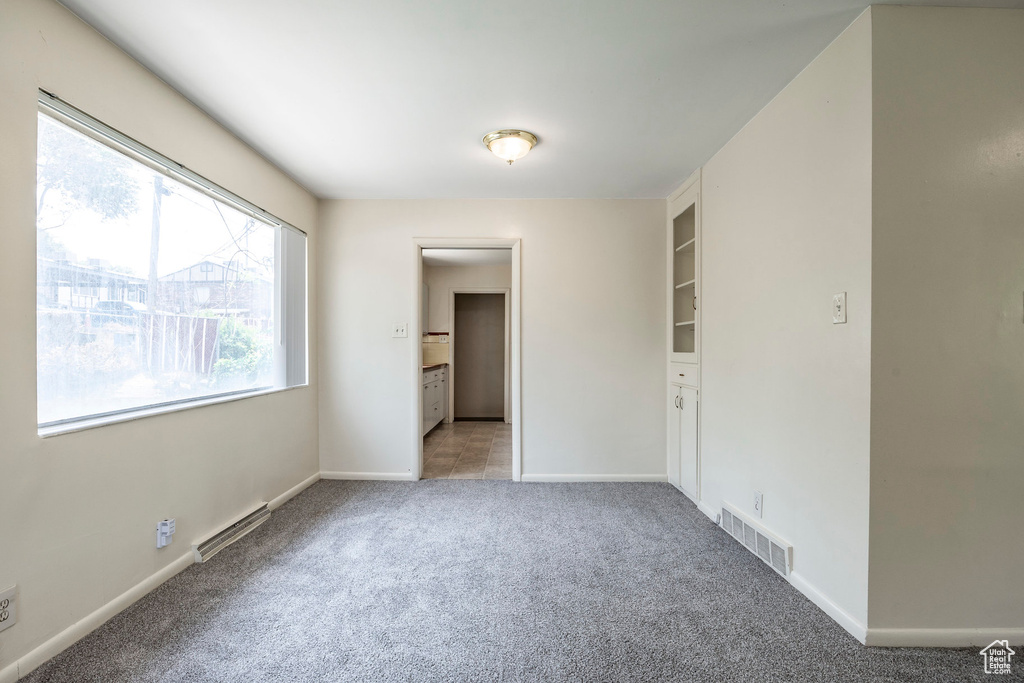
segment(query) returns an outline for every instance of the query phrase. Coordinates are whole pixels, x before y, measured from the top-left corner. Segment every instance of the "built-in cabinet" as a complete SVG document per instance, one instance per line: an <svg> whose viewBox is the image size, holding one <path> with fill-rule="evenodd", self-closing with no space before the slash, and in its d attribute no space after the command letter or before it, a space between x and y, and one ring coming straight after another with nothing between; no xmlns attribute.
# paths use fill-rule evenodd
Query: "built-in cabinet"
<svg viewBox="0 0 1024 683"><path fill-rule="evenodd" d="M422 433L426 434L444 419L448 411L447 365L439 365L424 370L422 386L423 392L423 422Z"/></svg>
<svg viewBox="0 0 1024 683"><path fill-rule="evenodd" d="M698 466L697 449L698 405L696 388L676 385L670 385L669 390L670 403L668 445L669 450L668 465L668 477L670 482L692 498L697 499Z"/></svg>
<svg viewBox="0 0 1024 683"><path fill-rule="evenodd" d="M700 177L699 170L668 198L666 251L667 257L668 433L667 469L669 481L694 500L699 500L699 440L700 338L701 309L700 304L701 248Z"/></svg>
<svg viewBox="0 0 1024 683"><path fill-rule="evenodd" d="M669 199L668 238L668 264L669 280L668 303L670 361L699 364L700 338L700 309L699 305L700 281L700 178L699 172Z"/></svg>

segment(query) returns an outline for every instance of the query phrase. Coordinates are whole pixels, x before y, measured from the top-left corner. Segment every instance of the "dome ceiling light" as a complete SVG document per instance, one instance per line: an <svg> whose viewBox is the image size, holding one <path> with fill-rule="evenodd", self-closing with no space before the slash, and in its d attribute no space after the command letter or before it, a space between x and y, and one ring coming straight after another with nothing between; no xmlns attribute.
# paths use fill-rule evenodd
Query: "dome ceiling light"
<svg viewBox="0 0 1024 683"><path fill-rule="evenodd" d="M534 134L525 131L513 129L505 129L491 132L484 136L482 141L491 152L511 165L514 161L523 157L537 144L538 140Z"/></svg>

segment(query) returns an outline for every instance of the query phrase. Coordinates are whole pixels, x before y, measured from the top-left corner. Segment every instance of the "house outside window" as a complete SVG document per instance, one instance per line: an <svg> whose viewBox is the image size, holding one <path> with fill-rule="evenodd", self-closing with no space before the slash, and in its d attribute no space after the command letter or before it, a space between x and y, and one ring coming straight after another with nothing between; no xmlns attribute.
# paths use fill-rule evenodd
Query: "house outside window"
<svg viewBox="0 0 1024 683"><path fill-rule="evenodd" d="M41 434L68 424L122 417L138 411L306 384L305 237L302 233L43 92L38 120L37 195L37 380L38 420Z"/></svg>

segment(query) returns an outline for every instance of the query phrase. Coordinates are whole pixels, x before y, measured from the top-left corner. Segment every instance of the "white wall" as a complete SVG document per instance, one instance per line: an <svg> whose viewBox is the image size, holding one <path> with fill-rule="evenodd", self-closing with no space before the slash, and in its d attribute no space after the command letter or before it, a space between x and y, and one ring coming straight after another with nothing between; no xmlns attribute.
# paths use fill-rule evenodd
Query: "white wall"
<svg viewBox="0 0 1024 683"><path fill-rule="evenodd" d="M1019 537L1024 515L1024 339L1022 300L1024 285L1024 10L874 7L874 285L872 342L870 624L875 629L953 629L988 628L1005 639L1009 627L1024 636L1024 546Z"/></svg>
<svg viewBox="0 0 1024 683"><path fill-rule="evenodd" d="M204 175L310 233L310 254L316 254L316 203L314 198L52 0L5 0L0 21L0 235L0 435L0 587L19 585L19 623L0 634L0 679L14 675L13 662L190 551L189 544L259 501L269 501L317 472L316 318L311 318L311 387L43 439L37 436L35 380L35 200L37 87L51 91L101 120ZM171 547L155 549L155 522L169 516L177 517L177 533Z"/></svg>
<svg viewBox="0 0 1024 683"><path fill-rule="evenodd" d="M413 237L497 237L522 239L522 446L524 475L665 477L664 368L664 200L340 200L322 202L320 263L321 323L320 441L322 469L328 472L410 474L417 423L413 403L418 387L410 359L419 338L391 339L392 323L415 321L419 305Z"/></svg>
<svg viewBox="0 0 1024 683"><path fill-rule="evenodd" d="M716 510L726 500L751 515L754 490L764 492L764 525L794 545L794 572L803 590L818 593L840 609L831 613L854 632L867 623L871 292L871 54L870 14L863 14L704 166L702 182L702 253L701 432L702 500ZM849 323L833 326L831 316L832 294L848 291Z"/></svg>
<svg viewBox="0 0 1024 683"><path fill-rule="evenodd" d="M457 287L478 287L509 288L511 284L511 266L503 265L467 265L463 266L424 266L424 282L428 284L428 302L429 332L450 332L450 317L449 312L450 296L449 289Z"/></svg>

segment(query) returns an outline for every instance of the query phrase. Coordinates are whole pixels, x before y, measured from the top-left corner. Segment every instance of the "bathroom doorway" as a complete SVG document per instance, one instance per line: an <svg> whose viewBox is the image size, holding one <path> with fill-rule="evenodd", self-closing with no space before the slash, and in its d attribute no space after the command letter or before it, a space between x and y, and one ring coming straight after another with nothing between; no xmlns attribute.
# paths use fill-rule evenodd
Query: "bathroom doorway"
<svg viewBox="0 0 1024 683"><path fill-rule="evenodd" d="M453 301L452 312L453 325L452 346L453 355L452 392L456 400L451 404L454 421L505 421L507 398L507 351L506 336L507 294L457 291L452 292Z"/></svg>

